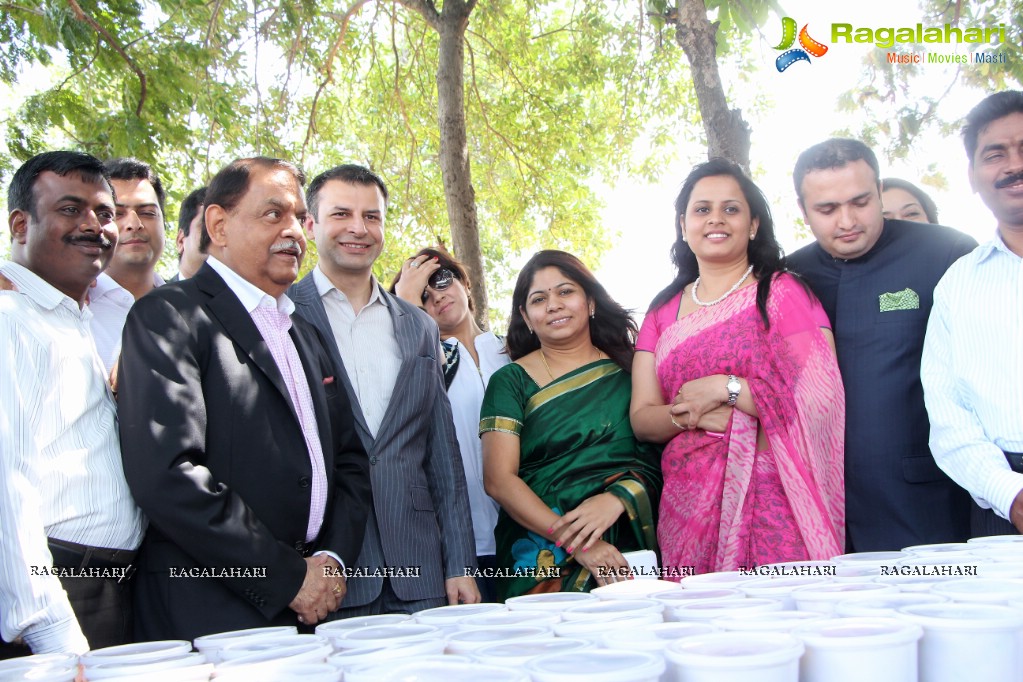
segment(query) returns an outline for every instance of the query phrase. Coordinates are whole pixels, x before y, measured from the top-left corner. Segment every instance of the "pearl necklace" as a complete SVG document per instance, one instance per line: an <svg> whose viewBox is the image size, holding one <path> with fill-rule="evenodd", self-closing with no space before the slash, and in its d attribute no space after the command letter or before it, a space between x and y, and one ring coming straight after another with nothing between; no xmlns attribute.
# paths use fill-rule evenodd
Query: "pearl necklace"
<svg viewBox="0 0 1023 682"><path fill-rule="evenodd" d="M700 306L705 307L716 305L733 293L745 282L752 272L754 266L751 264L747 269L743 275L728 291L718 298L712 301L706 302L700 300L697 295L697 289L701 280L699 276L696 278L691 291L691 297L694 303Z"/></svg>

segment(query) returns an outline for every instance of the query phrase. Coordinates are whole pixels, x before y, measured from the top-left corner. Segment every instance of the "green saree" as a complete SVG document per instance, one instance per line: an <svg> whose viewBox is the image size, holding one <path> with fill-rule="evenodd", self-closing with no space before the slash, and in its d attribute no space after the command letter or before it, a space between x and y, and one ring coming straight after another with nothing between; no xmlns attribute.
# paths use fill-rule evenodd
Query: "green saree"
<svg viewBox="0 0 1023 682"><path fill-rule="evenodd" d="M502 368L491 377L481 409L480 432L501 431L520 436L520 478L558 515L573 509L588 498L606 491L622 500L627 510L602 538L623 552L656 548L654 512L661 487L660 447L636 442L629 420L631 377L611 360L600 360L584 366L539 388L520 365L512 363ZM528 593L560 591L587 591L596 585L591 575L551 541L518 525L502 508L495 531L499 571L497 589L500 600Z"/></svg>

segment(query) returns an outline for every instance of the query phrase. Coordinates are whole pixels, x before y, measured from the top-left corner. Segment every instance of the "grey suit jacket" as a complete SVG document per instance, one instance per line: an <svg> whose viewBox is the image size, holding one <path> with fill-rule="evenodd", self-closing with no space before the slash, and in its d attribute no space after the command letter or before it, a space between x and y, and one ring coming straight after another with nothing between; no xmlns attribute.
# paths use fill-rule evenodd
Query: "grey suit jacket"
<svg viewBox="0 0 1023 682"><path fill-rule="evenodd" d="M445 597L444 579L465 576L465 570L476 566L473 530L465 478L441 368L439 333L434 321L426 313L380 289L387 300L402 360L390 403L375 438L371 435L334 338L330 323L312 275L293 285L287 294L296 304L296 313L317 327L327 340L355 412L357 431L370 457L370 470L374 504L359 559L354 566L378 572L381 568L406 573L391 576L391 585L398 598L407 601ZM375 600L383 585L381 575L355 576L350 581L343 607L361 606Z"/></svg>

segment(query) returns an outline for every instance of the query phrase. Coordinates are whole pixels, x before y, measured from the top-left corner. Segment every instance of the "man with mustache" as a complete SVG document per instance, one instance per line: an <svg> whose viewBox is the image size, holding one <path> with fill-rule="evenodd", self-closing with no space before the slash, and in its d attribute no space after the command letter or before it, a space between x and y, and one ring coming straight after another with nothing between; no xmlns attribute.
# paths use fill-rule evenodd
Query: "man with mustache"
<svg viewBox="0 0 1023 682"><path fill-rule="evenodd" d="M58 151L36 155L18 169L8 189L11 262L0 261L0 276L9 283L0 296L0 483L0 658L27 653L63 652L80 654L92 648L127 643L131 635L130 571L141 538L145 521L132 499L122 471L116 421L116 408L88 326L91 315L85 304L90 285L108 264L117 236L113 195L100 160L77 152Z"/></svg>
<svg viewBox="0 0 1023 682"><path fill-rule="evenodd" d="M93 314L92 327L98 350L108 374L115 363L121 343L121 334L127 313L136 300L164 282L155 270L164 249L164 215L165 195L162 183L148 164L133 158L119 158L106 161L105 166L114 191L119 238L108 268L97 278L96 285L89 293L89 306Z"/></svg>
<svg viewBox="0 0 1023 682"><path fill-rule="evenodd" d="M205 213L210 257L193 277L161 287L136 302L126 320L120 366L119 412L124 468L132 493L151 522L142 547L135 594L138 613L135 630L137 639L186 639L222 631L274 625L298 625L308 630L340 606L347 586L340 566L353 564L362 542L370 496L367 458L356 431L351 408L320 333L295 315L286 291L296 277L305 253L303 175L294 165L278 159L255 157L233 161L213 178L207 192Z"/></svg>
<svg viewBox="0 0 1023 682"><path fill-rule="evenodd" d="M994 238L952 265L937 286L923 350L922 375L926 403L931 422L930 446L938 465L973 496L971 531L974 536L1018 534L1023 528L1023 312L1023 91L1002 91L985 98L967 115L963 133L971 185L994 215L998 226Z"/></svg>
<svg viewBox="0 0 1023 682"><path fill-rule="evenodd" d="M936 465L928 447L929 426L920 379L920 358L934 287L950 265L977 245L974 239L951 228L883 218L878 163L875 154L859 140L834 138L811 147L798 156L793 178L800 208L817 241L788 256L789 267L805 277L831 319L846 396L845 458L847 550L856 552L894 550L920 544L964 541L969 535L969 498Z"/></svg>

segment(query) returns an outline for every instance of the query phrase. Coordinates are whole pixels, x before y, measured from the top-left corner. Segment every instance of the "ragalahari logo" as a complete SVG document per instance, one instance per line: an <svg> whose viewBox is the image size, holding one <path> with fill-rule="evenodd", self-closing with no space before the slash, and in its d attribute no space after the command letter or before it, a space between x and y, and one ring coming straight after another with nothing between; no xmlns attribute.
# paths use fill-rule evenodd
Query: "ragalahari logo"
<svg viewBox="0 0 1023 682"><path fill-rule="evenodd" d="M782 24L783 33L781 42L773 49L786 51L776 58L776 67L779 72L783 72L793 64L799 61L811 62L810 55L820 58L828 51L829 47L810 37L807 31L808 24L804 25L798 36L799 43L802 49L798 48L790 49L795 41L796 37L796 21L789 17L782 17Z"/></svg>

